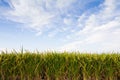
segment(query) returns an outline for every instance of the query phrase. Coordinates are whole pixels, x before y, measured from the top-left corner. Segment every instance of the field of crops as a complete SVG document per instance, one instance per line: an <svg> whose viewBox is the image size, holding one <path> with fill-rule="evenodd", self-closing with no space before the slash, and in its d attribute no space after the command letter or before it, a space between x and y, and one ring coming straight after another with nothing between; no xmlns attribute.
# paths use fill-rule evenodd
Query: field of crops
<svg viewBox="0 0 120 80"><path fill-rule="evenodd" d="M78 52L75 53L75 52L68 53L68 52L59 53L55 52L47 52L43 53L37 52L32 52L26 51L25 53L21 52L15 52L15 51L10 53L6 52L1 52L0 57L0 80L120 80L120 54L118 53L114 53L110 54L106 53L100 54L91 54L86 53L82 54Z"/></svg>

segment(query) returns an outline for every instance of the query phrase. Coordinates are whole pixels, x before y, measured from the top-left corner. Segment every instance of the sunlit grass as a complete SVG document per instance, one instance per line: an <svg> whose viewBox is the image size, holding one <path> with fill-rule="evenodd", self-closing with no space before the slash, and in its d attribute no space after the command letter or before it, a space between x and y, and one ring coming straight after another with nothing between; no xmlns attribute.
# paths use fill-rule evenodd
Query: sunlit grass
<svg viewBox="0 0 120 80"><path fill-rule="evenodd" d="M37 51L35 52L31 52L27 51L23 53L22 49L21 52L15 52L17 51L9 52L1 52L0 57L0 80L120 80L120 55L119 53L115 53L109 54L110 53L98 54L92 54L86 53L82 54L78 52L63 52L59 54L58 52L49 52L41 53Z"/></svg>

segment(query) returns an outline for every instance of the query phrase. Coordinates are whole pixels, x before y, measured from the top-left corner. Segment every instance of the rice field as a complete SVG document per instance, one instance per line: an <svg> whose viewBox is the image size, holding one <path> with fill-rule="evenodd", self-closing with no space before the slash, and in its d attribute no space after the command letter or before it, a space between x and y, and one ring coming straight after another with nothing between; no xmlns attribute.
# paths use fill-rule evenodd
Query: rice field
<svg viewBox="0 0 120 80"><path fill-rule="evenodd" d="M23 51L19 52L13 51L14 52L9 52L5 51L7 52L1 52L0 57L0 80L120 80L120 55L119 53L115 53L109 54L110 53L94 54L88 53L70 52L65 52L61 53L57 52L46 52L42 53L38 52L31 52L27 51L23 53Z"/></svg>

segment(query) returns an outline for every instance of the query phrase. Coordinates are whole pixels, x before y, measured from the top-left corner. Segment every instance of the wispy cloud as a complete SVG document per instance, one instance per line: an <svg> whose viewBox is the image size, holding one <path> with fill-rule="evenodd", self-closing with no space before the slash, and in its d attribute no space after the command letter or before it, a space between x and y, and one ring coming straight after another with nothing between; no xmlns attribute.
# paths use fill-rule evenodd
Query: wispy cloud
<svg viewBox="0 0 120 80"><path fill-rule="evenodd" d="M18 1L14 0L5 0L6 3L8 3L11 9L10 9L5 12L3 12L4 14L3 13L4 18L8 19L8 20L24 24L25 27L33 29L37 31L38 32L37 35L40 33L42 33L46 31L51 28L56 30L56 27L60 29L60 31L64 29L63 28L67 25L68 26L74 23L75 23L76 18L74 17L78 14L82 13L82 7L83 8L85 8L85 5L93 1L96 1L94 0L86 1L78 0L80 1L76 0L55 0L57 1L49 0L33 0L35 1L31 0L16 0ZM81 11L79 12L80 11L76 11L80 9ZM75 24L74 26L76 26Z"/></svg>
<svg viewBox="0 0 120 80"><path fill-rule="evenodd" d="M100 10L96 13L94 13L90 15L89 16L84 13L85 14L82 14L78 20L78 26L80 26L84 27L83 29L77 32L76 33L76 38L78 38L78 39L71 42L67 44L60 48L63 50L77 50L75 49L82 51L92 51L90 52L97 51L101 52L106 51L120 51L119 48L120 50L120 38L118 37L120 34L120 17L119 12L120 14L120 9L118 9L120 5L120 1L119 3L118 0L105 0L105 2L99 6L101 7Z"/></svg>
<svg viewBox="0 0 120 80"><path fill-rule="evenodd" d="M76 0L55 0L57 1L49 0L33 0L35 1L31 0L10 0L9 2L8 0L9 6L10 4L11 9L7 10L5 14L3 11L4 15L3 13L4 18L5 18L12 21L24 24L25 27L31 28L37 31L38 32L44 31L44 29L49 29L49 27L54 27L56 26L52 26L57 22L55 21L59 21L60 19L59 17L66 12L67 12L67 7L68 7Z"/></svg>
<svg viewBox="0 0 120 80"><path fill-rule="evenodd" d="M9 4L9 8L5 8L0 6L0 19L4 17L6 19L15 22L23 24L24 27L35 30L36 32L36 36L38 36L44 34L44 33L48 35L48 37L53 37L58 35L56 34L62 34L62 37L59 37L65 39L66 44L60 47L61 50L76 50L94 51L98 50L103 51L106 49L110 51L111 50L119 50L120 46L120 38L118 37L120 34L120 8L120 4L119 0L84 0L54 0L56 1L50 0L3 0ZM112 44L113 42L113 46Z"/></svg>

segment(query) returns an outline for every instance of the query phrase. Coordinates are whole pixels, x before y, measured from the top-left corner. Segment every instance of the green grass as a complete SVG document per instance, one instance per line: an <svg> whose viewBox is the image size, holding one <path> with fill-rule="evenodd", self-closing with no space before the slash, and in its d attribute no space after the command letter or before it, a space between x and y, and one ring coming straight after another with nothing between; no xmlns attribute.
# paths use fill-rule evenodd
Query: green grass
<svg viewBox="0 0 120 80"><path fill-rule="evenodd" d="M43 53L37 52L31 52L27 51L23 53L23 51L19 52L14 51L12 52L1 52L0 57L0 80L120 80L120 55L119 53L115 53L109 54L110 53L96 54L90 54L86 53L82 54L78 52L70 52L72 53L65 52L61 53L53 52L47 52Z"/></svg>

